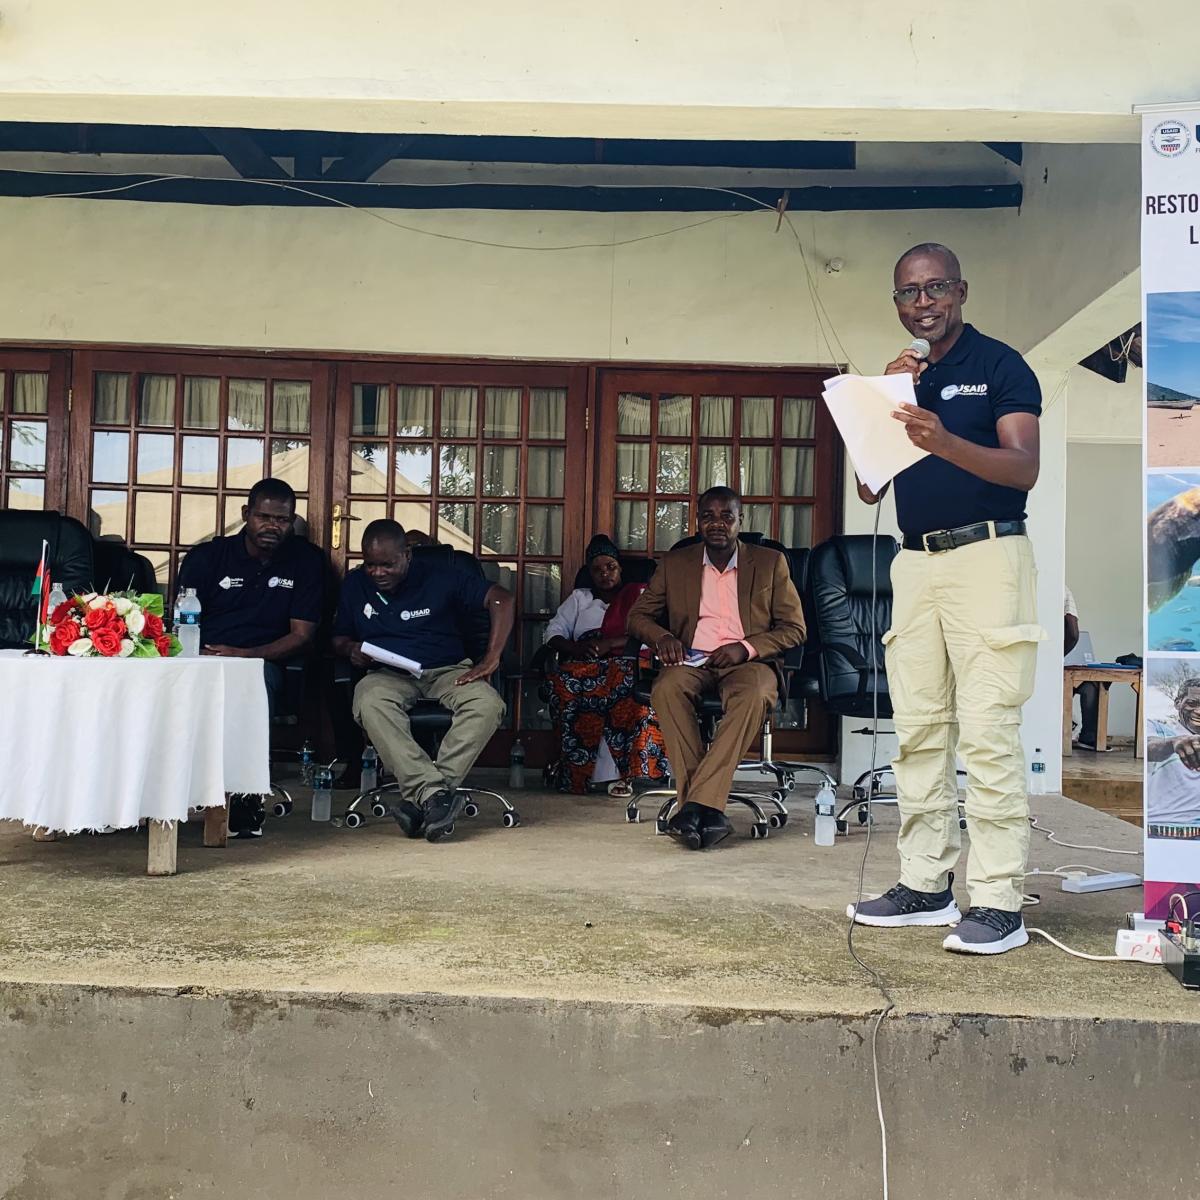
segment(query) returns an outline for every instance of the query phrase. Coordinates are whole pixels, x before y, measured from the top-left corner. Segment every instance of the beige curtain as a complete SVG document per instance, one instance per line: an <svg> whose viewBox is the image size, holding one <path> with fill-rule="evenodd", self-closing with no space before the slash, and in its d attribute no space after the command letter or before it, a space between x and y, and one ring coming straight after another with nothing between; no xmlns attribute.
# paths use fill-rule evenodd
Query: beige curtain
<svg viewBox="0 0 1200 1200"><path fill-rule="evenodd" d="M740 492L744 495L768 495L772 494L773 452L772 447L742 446L740 454L741 466Z"/></svg>
<svg viewBox="0 0 1200 1200"><path fill-rule="evenodd" d="M702 396L700 402L699 433L702 438L730 438L732 434L732 418L733 398L728 396Z"/></svg>
<svg viewBox="0 0 1200 1200"><path fill-rule="evenodd" d="M784 446L781 451L781 471L780 490L782 495L793 496L811 496L813 488L813 450L808 447Z"/></svg>
<svg viewBox="0 0 1200 1200"><path fill-rule="evenodd" d="M425 385L397 385L397 431L400 436L429 436L432 432L433 388Z"/></svg>
<svg viewBox="0 0 1200 1200"><path fill-rule="evenodd" d="M219 402L220 380L215 378L185 377L183 397L183 424L186 428L199 429L216 429L219 425Z"/></svg>
<svg viewBox="0 0 1200 1200"><path fill-rule="evenodd" d="M445 437L474 437L477 429L477 389L470 387L443 387L441 399L441 435Z"/></svg>
<svg viewBox="0 0 1200 1200"><path fill-rule="evenodd" d="M265 429L265 380L256 380L230 379L228 383L228 412L227 427L232 430L259 431Z"/></svg>
<svg viewBox="0 0 1200 1200"><path fill-rule="evenodd" d="M535 497L560 497L564 495L565 473L565 451L559 448L547 447L530 447L528 452L527 495Z"/></svg>
<svg viewBox="0 0 1200 1200"><path fill-rule="evenodd" d="M614 539L617 546L624 551L645 550L647 545L647 505L645 501L617 500L614 507Z"/></svg>
<svg viewBox="0 0 1200 1200"><path fill-rule="evenodd" d="M521 436L521 408L522 390L518 388L487 388L485 395L485 421L484 436L502 439L515 439Z"/></svg>
<svg viewBox="0 0 1200 1200"><path fill-rule="evenodd" d="M808 439L814 437L815 423L815 401L808 398L789 397L782 400L782 437L787 438L801 438Z"/></svg>
<svg viewBox="0 0 1200 1200"><path fill-rule="evenodd" d="M529 505L526 511L526 554L551 556L561 554L562 548L563 507L559 505Z"/></svg>
<svg viewBox="0 0 1200 1200"><path fill-rule="evenodd" d="M484 448L484 465L482 491L485 496L508 497L515 497L519 495L520 449L514 446L489 446Z"/></svg>
<svg viewBox="0 0 1200 1200"><path fill-rule="evenodd" d="M741 437L749 439L764 439L773 437L774 413L774 397L757 397L745 396L741 402Z"/></svg>
<svg viewBox="0 0 1200 1200"><path fill-rule="evenodd" d="M124 374L102 372L95 375L94 421L99 424L127 424L129 420L129 395L130 377Z"/></svg>
<svg viewBox="0 0 1200 1200"><path fill-rule="evenodd" d="M566 404L566 390L532 388L530 395L529 436L535 439L561 440L565 438Z"/></svg>
<svg viewBox="0 0 1200 1200"><path fill-rule="evenodd" d="M621 443L617 447L616 464L617 492L643 492L648 490L649 454L649 444Z"/></svg>
<svg viewBox="0 0 1200 1200"><path fill-rule="evenodd" d="M273 385L272 398L272 426L274 431L279 433L306 434L310 432L310 384L306 381L276 381Z"/></svg>
<svg viewBox="0 0 1200 1200"><path fill-rule="evenodd" d="M13 376L13 387L11 411L14 415L46 414L48 410L48 375L43 373L16 372ZM0 379L0 388L2 388L2 379Z"/></svg>
<svg viewBox="0 0 1200 1200"><path fill-rule="evenodd" d="M659 435L667 437L681 437L690 436L692 427L692 398L688 396L661 396L659 402L658 417Z"/></svg>
<svg viewBox="0 0 1200 1200"><path fill-rule="evenodd" d="M481 548L486 552L494 554L515 555L518 549L518 523L519 509L517 505L484 504L481 513Z"/></svg>
<svg viewBox="0 0 1200 1200"><path fill-rule="evenodd" d="M725 446L700 445L699 452L697 491L701 492L707 488L715 486L728 486L730 482L730 448Z"/></svg>
<svg viewBox="0 0 1200 1200"><path fill-rule="evenodd" d="M143 375L140 379L137 420L139 425L170 427L175 426L175 376Z"/></svg>
<svg viewBox="0 0 1200 1200"><path fill-rule="evenodd" d="M617 408L617 416L618 434L628 436L649 436L651 431L650 424L650 398L641 395L625 393L618 395Z"/></svg>

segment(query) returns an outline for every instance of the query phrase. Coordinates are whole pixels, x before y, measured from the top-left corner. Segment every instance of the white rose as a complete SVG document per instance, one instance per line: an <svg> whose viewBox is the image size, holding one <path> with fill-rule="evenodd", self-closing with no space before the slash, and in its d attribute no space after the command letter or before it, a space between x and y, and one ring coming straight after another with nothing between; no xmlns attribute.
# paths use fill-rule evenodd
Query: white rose
<svg viewBox="0 0 1200 1200"><path fill-rule="evenodd" d="M145 626L145 615L141 610L131 605L129 609L123 614L129 633L135 637L139 636L142 632Z"/></svg>
<svg viewBox="0 0 1200 1200"><path fill-rule="evenodd" d="M134 607L133 602L126 598L122 597L116 597L113 602L116 611L120 616L125 617Z"/></svg>
<svg viewBox="0 0 1200 1200"><path fill-rule="evenodd" d="M135 642L127 638L121 641L118 657L123 658L129 657L133 652L135 648Z"/></svg>
<svg viewBox="0 0 1200 1200"><path fill-rule="evenodd" d="M93 653L93 649L90 639L86 638L79 638L72 643L68 648L67 653L72 656L91 656Z"/></svg>
<svg viewBox="0 0 1200 1200"><path fill-rule="evenodd" d="M107 597L99 595L97 595L88 601L88 607L94 610L103 609L108 602Z"/></svg>

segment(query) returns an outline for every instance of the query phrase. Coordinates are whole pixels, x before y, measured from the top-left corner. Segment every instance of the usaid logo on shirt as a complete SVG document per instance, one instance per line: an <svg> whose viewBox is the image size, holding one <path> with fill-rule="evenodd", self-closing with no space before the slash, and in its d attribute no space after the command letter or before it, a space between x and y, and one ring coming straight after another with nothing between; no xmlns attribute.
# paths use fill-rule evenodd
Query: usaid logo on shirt
<svg viewBox="0 0 1200 1200"><path fill-rule="evenodd" d="M988 392L988 384L950 384L943 388L940 394L943 400L950 400L959 396L986 396Z"/></svg>
<svg viewBox="0 0 1200 1200"><path fill-rule="evenodd" d="M402 610L400 616L403 621L431 616L431 608L425 608L417 610Z"/></svg>
<svg viewBox="0 0 1200 1200"><path fill-rule="evenodd" d="M233 588L241 589L244 585L244 578L227 576L220 580L218 586L225 590L229 590Z"/></svg>
<svg viewBox="0 0 1200 1200"><path fill-rule="evenodd" d="M369 620L379 613L374 609L370 602L367 602L363 608L363 615Z"/></svg>
<svg viewBox="0 0 1200 1200"><path fill-rule="evenodd" d="M294 589L294 580L275 576L268 581L268 588L275 588Z"/></svg>

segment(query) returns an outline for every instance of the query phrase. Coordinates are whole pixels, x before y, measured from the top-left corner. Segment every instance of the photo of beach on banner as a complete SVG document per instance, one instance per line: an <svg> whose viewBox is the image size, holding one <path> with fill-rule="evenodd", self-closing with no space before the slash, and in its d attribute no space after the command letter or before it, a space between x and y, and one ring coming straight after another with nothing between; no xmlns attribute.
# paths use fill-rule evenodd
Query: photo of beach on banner
<svg viewBox="0 0 1200 1200"><path fill-rule="evenodd" d="M1168 292L1147 294L1145 354L1147 418L1146 433L1148 468L1193 467L1200 465L1200 292Z"/></svg>

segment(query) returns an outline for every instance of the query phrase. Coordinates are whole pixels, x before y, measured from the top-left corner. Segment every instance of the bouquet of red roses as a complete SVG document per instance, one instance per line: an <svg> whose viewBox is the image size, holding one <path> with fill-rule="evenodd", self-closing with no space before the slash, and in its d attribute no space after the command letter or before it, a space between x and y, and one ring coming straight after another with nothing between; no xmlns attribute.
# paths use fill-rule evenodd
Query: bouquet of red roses
<svg viewBox="0 0 1200 1200"><path fill-rule="evenodd" d="M176 656L182 651L177 637L166 632L163 620L163 597L155 593L115 592L106 594L91 593L70 598L51 611L42 633L42 643L56 656L157 658Z"/></svg>

